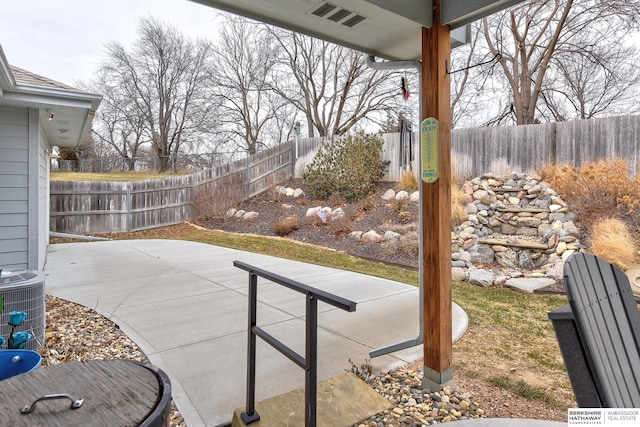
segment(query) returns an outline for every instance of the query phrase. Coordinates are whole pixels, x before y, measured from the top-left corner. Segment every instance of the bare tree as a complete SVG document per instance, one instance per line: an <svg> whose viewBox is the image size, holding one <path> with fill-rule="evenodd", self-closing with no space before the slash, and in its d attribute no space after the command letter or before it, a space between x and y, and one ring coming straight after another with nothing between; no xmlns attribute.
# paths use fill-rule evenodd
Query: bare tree
<svg viewBox="0 0 640 427"><path fill-rule="evenodd" d="M571 0L532 0L508 10L483 19L483 34L488 48L492 55L501 55L500 64L512 96L511 105L506 105L502 112L503 117L511 116L516 124L529 124L538 121L540 101L544 91L555 84L547 79L549 74L562 75L562 71L553 72L560 58L564 58L568 61L575 61L575 54L594 58L593 49L605 42L595 29L607 27L616 29L615 33L607 32L612 37L619 37L638 28L638 17L640 13L640 5L637 1L613 0L585 0L578 2ZM570 66L564 60L565 70ZM587 32L590 36L584 37Z"/></svg>
<svg viewBox="0 0 640 427"><path fill-rule="evenodd" d="M495 99L496 94L491 92L491 83L497 58L485 49L483 49L481 23L477 22L472 24L471 39L469 43L452 50L450 67L451 87L452 127L458 127L483 121L489 113L484 105L488 97Z"/></svg>
<svg viewBox="0 0 640 427"><path fill-rule="evenodd" d="M542 115L547 109L551 119L558 121L577 119L588 119L605 114L609 115L632 114L639 112L640 107L636 101L639 93L640 85L640 62L638 58L638 50L635 46L627 45L614 37L607 37L608 43L601 43L586 50L575 52L562 52L553 59L554 64L553 83L543 89L544 107L539 109ZM602 28L605 33L610 27Z"/></svg>
<svg viewBox="0 0 640 427"><path fill-rule="evenodd" d="M223 25L215 55L215 65L210 79L220 108L218 116L222 123L223 132L228 135L238 148L252 155L256 153L260 147L268 147L280 142L272 137L283 132L273 129L278 129L281 115L286 113L286 102L270 89L271 85L269 81L272 68L277 64L278 47L269 40L261 25L239 18L229 18Z"/></svg>
<svg viewBox="0 0 640 427"><path fill-rule="evenodd" d="M107 57L101 69L106 75L111 88L118 88L117 95L119 100L125 103L128 117L127 137L137 137L138 127L142 122L145 135L159 159L160 170L165 171L171 168L173 158L180 150L182 144L195 132L202 128L204 120L208 117L211 105L207 98L207 81L208 71L206 65L210 50L208 44L200 40L192 41L184 38L179 31L152 18L146 18L139 21L138 38L130 50L116 41L107 45Z"/></svg>
<svg viewBox="0 0 640 427"><path fill-rule="evenodd" d="M309 136L343 135L363 120L372 119L371 113L378 112L380 121L384 121L388 112L400 110L397 102L400 98L400 72L376 71L367 67L364 54L344 47L296 33L272 27L267 27L282 50L277 75L273 80L275 91L304 115Z"/></svg>
<svg viewBox="0 0 640 427"><path fill-rule="evenodd" d="M92 91L103 94L103 99L97 112L92 131L93 138L102 145L110 146L120 158L126 161L128 170L135 170L135 165L140 147L149 141L145 134L145 118L136 107L135 103L112 76L108 70L102 69L97 72L97 76L89 85Z"/></svg>

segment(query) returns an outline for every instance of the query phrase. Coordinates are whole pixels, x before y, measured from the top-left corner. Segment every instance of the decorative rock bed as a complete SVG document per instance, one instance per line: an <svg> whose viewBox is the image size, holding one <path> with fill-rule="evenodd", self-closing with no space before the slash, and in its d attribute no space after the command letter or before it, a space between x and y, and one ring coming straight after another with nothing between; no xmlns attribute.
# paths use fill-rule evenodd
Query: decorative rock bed
<svg viewBox="0 0 640 427"><path fill-rule="evenodd" d="M466 210L467 219L452 231L452 276L455 281L468 280L473 284L484 286L499 285L513 286L526 292L551 285L562 279L562 270L564 262L571 254L582 248L579 239L580 231L574 223L576 216L554 190L536 174L513 173L501 176L486 174L466 182L462 186L464 196L461 201ZM381 234L374 230L351 232L350 238L358 242L373 242L380 243L404 238L401 234L391 230ZM317 217L323 221L333 221L345 216L343 209L317 206L306 210L306 217ZM385 202L404 201L410 203L419 203L419 192L396 191L389 189L381 197ZM258 213L232 209L227 212L226 217L249 221L257 217ZM281 196L298 198L304 195L303 190L277 186L276 190Z"/></svg>

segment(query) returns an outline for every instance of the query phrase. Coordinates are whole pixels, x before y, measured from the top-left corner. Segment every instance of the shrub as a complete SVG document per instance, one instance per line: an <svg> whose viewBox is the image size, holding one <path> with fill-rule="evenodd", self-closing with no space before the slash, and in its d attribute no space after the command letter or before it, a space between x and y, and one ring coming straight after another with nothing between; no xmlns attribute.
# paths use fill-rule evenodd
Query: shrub
<svg viewBox="0 0 640 427"><path fill-rule="evenodd" d="M337 237L343 238L348 237L353 230L353 226L351 221L347 217L343 217L338 219L330 221L331 234Z"/></svg>
<svg viewBox="0 0 640 427"><path fill-rule="evenodd" d="M409 224L414 221L414 218L412 213L408 211L401 211L398 215L400 223L403 224Z"/></svg>
<svg viewBox="0 0 640 427"><path fill-rule="evenodd" d="M357 209L361 212L366 213L374 212L377 208L378 206L377 197L368 197L366 198L360 202Z"/></svg>
<svg viewBox="0 0 640 427"><path fill-rule="evenodd" d="M410 192L413 191L417 191L419 188L419 184L413 171L407 171L403 173L403 174L397 186L398 190L402 190Z"/></svg>
<svg viewBox="0 0 640 427"><path fill-rule="evenodd" d="M628 161L621 159L606 159L593 162L587 162L579 168L568 165L559 165L551 164L540 167L538 172L545 181L549 182L552 188L559 193L579 219L581 228L590 235L595 236L594 227L597 222L607 217L616 217L623 220L633 233L638 233L640 226L636 212L637 201L640 197L640 179L637 175L635 179L630 178Z"/></svg>
<svg viewBox="0 0 640 427"><path fill-rule="evenodd" d="M617 211L620 218L628 226L630 231L635 237L636 242L640 244L640 210L638 209L640 206L640 197L636 196L626 195L617 199ZM640 183L639 176L636 176L635 188L639 188Z"/></svg>
<svg viewBox="0 0 640 427"><path fill-rule="evenodd" d="M405 254L413 256L417 256L419 251L419 233L416 231L407 231L400 239L387 241L383 242L382 249L390 253L396 253Z"/></svg>
<svg viewBox="0 0 640 427"><path fill-rule="evenodd" d="M318 214L315 215L307 216L305 222L309 225L315 227L321 227L326 226L329 224L330 220L330 216L325 218L325 219L324 223Z"/></svg>
<svg viewBox="0 0 640 427"><path fill-rule="evenodd" d="M346 205L347 203L346 199L342 196L338 194L330 194L327 201L329 206L337 207Z"/></svg>
<svg viewBox="0 0 640 427"><path fill-rule="evenodd" d="M625 270L636 264L637 256L636 248L628 228L624 222L618 219L607 218L598 222L593 226L592 237L591 250L593 254L601 257L624 270Z"/></svg>
<svg viewBox="0 0 640 427"><path fill-rule="evenodd" d="M395 199L392 204L394 211L399 214L400 213L407 210L407 209L409 205L409 201L407 200L399 200Z"/></svg>
<svg viewBox="0 0 640 427"><path fill-rule="evenodd" d="M615 205L616 199L624 196L638 194L633 181L629 174L629 165L627 160L621 159L603 159L595 162L586 162L579 168L567 165L546 165L540 168L539 172L543 179L551 184L552 188L562 195L577 195L586 193L585 196L591 198L595 195L606 199L610 206Z"/></svg>
<svg viewBox="0 0 640 427"><path fill-rule="evenodd" d="M274 231L277 235L282 236L286 236L299 229L300 226L298 217L289 217L275 223L274 227Z"/></svg>
<svg viewBox="0 0 640 427"><path fill-rule="evenodd" d="M280 202L283 196L281 192L279 187L272 187L268 190L268 194L272 202Z"/></svg>
<svg viewBox="0 0 640 427"><path fill-rule="evenodd" d="M204 220L219 217L224 217L226 210L243 201L245 192L244 180L241 174L234 173L224 176L217 180L202 184L197 186L195 196L194 205L196 218Z"/></svg>
<svg viewBox="0 0 640 427"><path fill-rule="evenodd" d="M455 227L461 224L466 221L468 217L464 202L466 196L462 189L456 184L452 183L451 188L451 218L452 226Z"/></svg>
<svg viewBox="0 0 640 427"><path fill-rule="evenodd" d="M349 202L357 201L369 195L375 188L376 181L383 177L387 166L380 158L384 141L377 136L360 134L330 139L320 147L313 161L303 175L308 190L312 197L326 199L333 193L343 197Z"/></svg>

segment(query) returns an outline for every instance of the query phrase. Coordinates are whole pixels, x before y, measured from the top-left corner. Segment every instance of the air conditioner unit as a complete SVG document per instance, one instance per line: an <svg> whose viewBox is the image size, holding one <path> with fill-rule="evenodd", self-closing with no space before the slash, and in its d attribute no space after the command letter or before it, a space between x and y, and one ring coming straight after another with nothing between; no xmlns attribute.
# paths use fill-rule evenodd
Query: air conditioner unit
<svg viewBox="0 0 640 427"><path fill-rule="evenodd" d="M44 272L27 271L11 272L3 271L0 277L0 292L4 298L4 309L0 319L0 333L7 341L12 328L8 324L10 311L22 311L27 313L27 318L24 324L15 331L25 331L33 334L33 338L24 349L37 350L45 344L46 315Z"/></svg>

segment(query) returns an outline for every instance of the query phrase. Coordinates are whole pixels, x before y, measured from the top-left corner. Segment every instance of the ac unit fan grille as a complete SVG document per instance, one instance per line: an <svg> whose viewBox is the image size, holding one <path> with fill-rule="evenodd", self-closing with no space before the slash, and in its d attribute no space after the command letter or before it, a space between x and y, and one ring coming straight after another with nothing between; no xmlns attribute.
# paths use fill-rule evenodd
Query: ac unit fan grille
<svg viewBox="0 0 640 427"><path fill-rule="evenodd" d="M0 315L0 334L7 340L12 328L8 324L10 311L23 311L27 313L27 318L24 324L20 327L16 328L16 331L25 331L33 334L33 339L26 345L25 349L37 350L44 344L45 338L46 321L45 290L43 274L34 275L35 279L29 280L22 283L13 283L10 285L0 285L0 291L4 298L4 309L2 315Z"/></svg>

